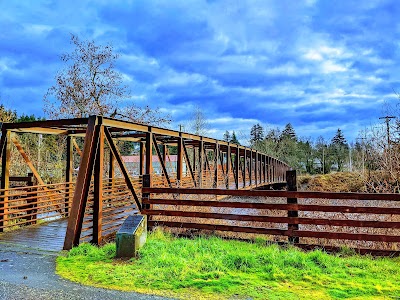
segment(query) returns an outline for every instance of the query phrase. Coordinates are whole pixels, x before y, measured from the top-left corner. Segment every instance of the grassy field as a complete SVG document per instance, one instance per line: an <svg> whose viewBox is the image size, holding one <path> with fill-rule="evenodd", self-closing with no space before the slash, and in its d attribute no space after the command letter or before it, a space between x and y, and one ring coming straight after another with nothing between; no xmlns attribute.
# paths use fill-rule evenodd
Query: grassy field
<svg viewBox="0 0 400 300"><path fill-rule="evenodd" d="M115 259L115 244L109 244L99 249L86 243L57 258L57 273L63 277L83 284L115 289L148 293L185 299L340 299L400 299L400 258L374 258L351 255L347 250L333 256L320 251L304 252L293 247L283 248L261 239L253 243L231 240L225 240L215 237L200 237L192 239L177 238L157 229L149 235L147 243L141 250L139 260L124 261Z"/></svg>

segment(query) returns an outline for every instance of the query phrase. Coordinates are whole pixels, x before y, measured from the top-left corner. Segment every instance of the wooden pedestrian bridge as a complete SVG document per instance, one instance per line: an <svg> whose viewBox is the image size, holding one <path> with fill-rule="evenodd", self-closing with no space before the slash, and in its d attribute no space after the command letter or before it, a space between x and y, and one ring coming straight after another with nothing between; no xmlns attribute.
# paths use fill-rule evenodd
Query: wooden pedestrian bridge
<svg viewBox="0 0 400 300"><path fill-rule="evenodd" d="M99 245L103 238L116 231L128 214L142 212L147 207L142 202L142 187L197 188L227 189L232 190L259 188L284 185L286 172L289 168L284 162L250 148L215 139L162 128L97 116L85 118L41 121L2 124L2 132L0 144L1 154L0 219L0 241L9 239L17 241L22 231L12 229L52 221L48 228L50 233L57 227L57 245L60 245L60 234L64 241L63 248L67 250L85 240ZM17 138L20 133L28 133L65 136L65 150L64 161L65 169L64 182L48 184L42 180L40 172ZM119 144L124 141L134 142L139 162L135 168L129 167L120 153ZM31 174L24 177L11 175L13 161L12 151L14 146L23 158ZM12 181L25 181L27 186L13 187L9 186ZM36 225L34 230L41 232L50 245L51 237ZM169 158L171 150L176 152L176 160L173 165ZM74 170L73 161L80 158L78 170ZM84 139L83 148L76 143L76 138ZM54 221L62 219L67 221L59 221L54 227Z"/></svg>
<svg viewBox="0 0 400 300"><path fill-rule="evenodd" d="M0 145L1 165L0 208L0 243L10 243L50 250L70 249L82 242L101 244L114 234L129 215L136 214L146 215L148 227L161 226L174 228L175 232L185 235L200 232L212 232L235 238L252 238L262 235L274 242L289 242L307 248L321 245L326 249L335 249L344 245L357 249L361 253L370 253L384 255L398 255L400 247L400 194L341 193L297 191L296 174L284 162L250 148L202 136L98 116L82 118L2 124ZM21 133L58 136L58 141L64 145L61 164L63 168L63 182L47 183L42 178L40 169L20 140ZM22 158L29 172L28 176L22 176L15 167L15 155ZM121 155L121 145L128 143L133 146L135 157L125 157Z"/></svg>

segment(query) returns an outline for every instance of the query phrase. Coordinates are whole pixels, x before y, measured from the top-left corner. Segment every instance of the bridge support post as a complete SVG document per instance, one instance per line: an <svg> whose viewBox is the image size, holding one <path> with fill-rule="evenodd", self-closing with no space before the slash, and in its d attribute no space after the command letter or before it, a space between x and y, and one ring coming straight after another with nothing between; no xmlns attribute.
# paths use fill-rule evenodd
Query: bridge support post
<svg viewBox="0 0 400 300"><path fill-rule="evenodd" d="M296 170L288 170L287 172L286 170L287 186L287 190L290 191L297 191L297 187ZM295 231L299 229L299 225L294 222L292 223L288 223L288 228L289 234L288 239L289 243L299 243L299 237L297 237ZM291 210L293 211L288 211L288 217L293 219L298 218L298 211L296 210ZM287 203L290 204L297 204L297 198L287 198Z"/></svg>
<svg viewBox="0 0 400 300"><path fill-rule="evenodd" d="M236 189L239 189L239 167L240 153L240 149L238 145L236 148L235 165L234 172L235 170L235 181Z"/></svg>
<svg viewBox="0 0 400 300"><path fill-rule="evenodd" d="M199 177L199 188L202 188L203 184L203 177L204 159L204 143L201 136L201 138L199 146L199 173L198 171Z"/></svg>
<svg viewBox="0 0 400 300"><path fill-rule="evenodd" d="M258 184L259 170L258 171L259 166L258 161L259 161L258 158L258 152L256 149L255 154L255 166L254 170L255 176L255 185L257 188Z"/></svg>
<svg viewBox="0 0 400 300"><path fill-rule="evenodd" d="M177 147L177 165L176 174L179 187L182 187L182 181L181 183L182 178L183 162L183 141L181 136L178 138ZM179 134L181 135L181 133Z"/></svg>
<svg viewBox="0 0 400 300"><path fill-rule="evenodd" d="M247 187L246 186L246 178L247 174L246 176L247 160L247 152L245 148L244 150L243 165L243 188Z"/></svg>
<svg viewBox="0 0 400 300"><path fill-rule="evenodd" d="M67 146L66 165L66 171L65 175L66 181L66 194L64 202L65 208L64 206L64 211L66 214L66 216L68 216L70 204L71 204L73 187L71 181L72 181L73 161L73 149L72 136L68 135L67 138L67 143L66 148Z"/></svg>
<svg viewBox="0 0 400 300"><path fill-rule="evenodd" d="M230 173L231 155L231 151L229 143L228 143L226 155L226 189L229 189L230 183Z"/></svg>
<svg viewBox="0 0 400 300"><path fill-rule="evenodd" d="M219 174L218 165L220 152L220 148L218 143L217 142L215 146L214 159L214 179L213 186L214 188L218 188L218 172Z"/></svg>
<svg viewBox="0 0 400 300"><path fill-rule="evenodd" d="M2 171L0 187L4 192L1 192L0 205L0 213L3 214L0 218L0 232L4 232L4 226L6 225L8 213L8 200L9 178L10 165L11 153L11 132L3 128L2 132L1 143L1 149L2 165L1 167Z"/></svg>
<svg viewBox="0 0 400 300"><path fill-rule="evenodd" d="M37 187L33 187L34 185L34 174L29 172L27 177L29 178L29 179L27 183L28 186L32 186L31 187L28 191L32 194L28 197L34 198L30 200L27 200L27 207L31 209L26 212L28 216L26 220L31 222L28 224L34 225L32 224L37 224L37 201L38 201L37 197L37 193L33 193L37 191Z"/></svg>
<svg viewBox="0 0 400 300"><path fill-rule="evenodd" d="M146 153L145 170L146 174L152 174L153 169L152 162L153 144L153 135L151 129L150 125L146 134Z"/></svg>
<svg viewBox="0 0 400 300"><path fill-rule="evenodd" d="M81 160L79 171L76 182L76 186L72 204L70 211L70 216L68 219L68 223L63 250L69 250L74 246L79 245L79 240L82 228L82 224L89 191L91 178L93 170L94 162L97 150L99 134L97 123L101 123L102 119L95 116L91 116L88 121L88 125L86 131L83 154Z"/></svg>
<svg viewBox="0 0 400 300"><path fill-rule="evenodd" d="M142 182L142 186L143 188L147 188L152 187L152 178L151 174L144 174L143 177ZM148 193L143 193L142 195L142 199L148 201L150 200L150 194ZM147 216L147 230L151 230L151 228L149 224L151 220L152 216L148 215ZM147 210L152 209L152 205L148 204L143 204L143 210Z"/></svg>
<svg viewBox="0 0 400 300"><path fill-rule="evenodd" d="M102 222L103 200L103 185L104 163L104 126L98 124L99 128L99 136L98 147L95 159L94 172L94 191L93 214L93 238L92 243L99 245L102 239Z"/></svg>

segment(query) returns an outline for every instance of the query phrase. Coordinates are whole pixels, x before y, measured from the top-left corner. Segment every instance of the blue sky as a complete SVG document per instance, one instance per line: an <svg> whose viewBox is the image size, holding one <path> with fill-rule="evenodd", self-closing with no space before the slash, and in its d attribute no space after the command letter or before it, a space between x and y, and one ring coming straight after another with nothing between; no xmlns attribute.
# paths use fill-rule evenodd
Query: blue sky
<svg viewBox="0 0 400 300"><path fill-rule="evenodd" d="M206 114L210 125L209 135L220 139L225 130L235 130L243 140L252 125L258 122L268 128L282 127L290 121L299 136L314 137L321 135L329 140L340 127L349 141L354 139L359 131L379 121L384 103L396 104L398 100L393 90L400 91L400 21L400 1L303 1L289 0L265 1L78 1L0 1L0 95L3 102L20 113L43 115L43 96L53 83L57 71L62 67L60 55L71 50L70 32L84 39L92 39L101 44L112 43L116 52L120 54L117 67L135 97L126 100L141 105L148 105L170 113L173 120L172 128L177 129L179 124L186 124L196 106L201 107Z"/></svg>

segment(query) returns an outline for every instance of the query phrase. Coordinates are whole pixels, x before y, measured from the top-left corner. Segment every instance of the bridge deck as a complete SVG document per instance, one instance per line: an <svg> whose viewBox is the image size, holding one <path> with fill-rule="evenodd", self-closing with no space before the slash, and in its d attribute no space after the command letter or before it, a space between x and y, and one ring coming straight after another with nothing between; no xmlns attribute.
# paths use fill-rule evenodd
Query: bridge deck
<svg viewBox="0 0 400 300"><path fill-rule="evenodd" d="M63 249L63 245L64 241L67 224L67 219L59 219L59 220L43 223L39 225L29 226L23 228L8 232L4 233L0 233L0 244L4 243L42 250L51 251L59 251Z"/></svg>

